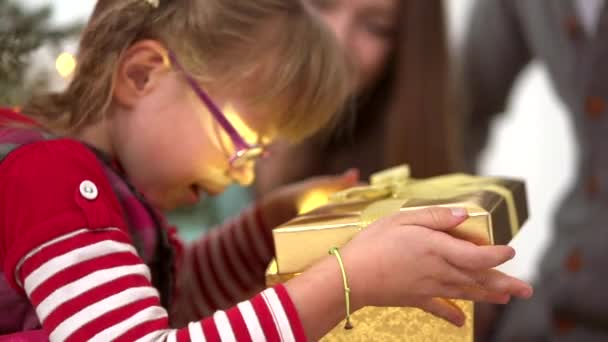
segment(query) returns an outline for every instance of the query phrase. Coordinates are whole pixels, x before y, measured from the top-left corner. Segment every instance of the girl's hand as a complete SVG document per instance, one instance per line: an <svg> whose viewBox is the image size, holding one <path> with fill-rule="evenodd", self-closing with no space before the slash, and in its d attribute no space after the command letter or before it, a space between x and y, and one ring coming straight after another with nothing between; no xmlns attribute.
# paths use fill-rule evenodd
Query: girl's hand
<svg viewBox="0 0 608 342"><path fill-rule="evenodd" d="M307 194L314 190L321 190L325 193L329 194L336 192L355 186L359 184L359 171L352 169L343 174L335 176L320 176L296 183L284 186L272 192L263 198L261 206L262 213L264 220L270 228L274 228L282 224L295 217L298 213L298 208L300 200Z"/></svg>
<svg viewBox="0 0 608 342"><path fill-rule="evenodd" d="M457 325L463 325L465 316L460 309L437 297L503 304L508 302L511 296L526 298L532 296L532 288L526 283L492 269L513 258L516 252L509 246L479 246L453 237L445 233L466 219L468 214L462 209L452 209L435 207L408 212L403 212L378 220L359 234L341 251L352 290L351 299L356 309L366 306L403 306L416 307L443 318Z"/></svg>

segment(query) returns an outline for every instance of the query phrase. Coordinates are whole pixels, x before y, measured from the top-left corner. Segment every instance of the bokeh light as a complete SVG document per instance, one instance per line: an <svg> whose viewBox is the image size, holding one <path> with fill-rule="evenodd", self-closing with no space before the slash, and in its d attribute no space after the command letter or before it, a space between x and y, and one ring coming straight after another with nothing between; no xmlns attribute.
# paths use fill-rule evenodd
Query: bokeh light
<svg viewBox="0 0 608 342"><path fill-rule="evenodd" d="M73 73L76 68L77 63L75 58L72 54L68 53L62 53L57 57L56 62L56 67L57 71L62 77L67 78Z"/></svg>

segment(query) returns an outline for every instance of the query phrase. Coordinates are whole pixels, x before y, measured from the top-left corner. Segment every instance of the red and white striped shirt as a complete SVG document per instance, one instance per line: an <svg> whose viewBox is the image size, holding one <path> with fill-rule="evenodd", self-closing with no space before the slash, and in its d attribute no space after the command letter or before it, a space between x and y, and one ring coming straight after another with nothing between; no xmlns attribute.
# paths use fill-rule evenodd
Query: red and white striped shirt
<svg viewBox="0 0 608 342"><path fill-rule="evenodd" d="M139 256L124 225L117 215L103 215L99 213L111 212L118 206L107 181L95 166L94 156L85 156L76 146L48 145L25 147L8 157L0 166L0 260L4 266L4 274L15 289L27 295L44 330L53 341L305 341L305 336L295 308L284 287L280 286L264 290L264 270L272 255L270 232L260 224L259 213L252 209L192 244L183 248L177 267L176 294L170 314L161 306L158 291L152 286L150 271ZM92 203L97 210L92 211L78 199L78 186L86 178L99 188L99 195ZM1 309L9 314L10 307Z"/></svg>

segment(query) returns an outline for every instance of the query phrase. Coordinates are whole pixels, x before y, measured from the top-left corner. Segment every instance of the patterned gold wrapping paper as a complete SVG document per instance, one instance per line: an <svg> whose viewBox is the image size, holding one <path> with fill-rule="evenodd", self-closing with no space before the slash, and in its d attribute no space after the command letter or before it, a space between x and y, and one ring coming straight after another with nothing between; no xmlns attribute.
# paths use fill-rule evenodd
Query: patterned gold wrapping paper
<svg viewBox="0 0 608 342"><path fill-rule="evenodd" d="M473 303L468 301L451 301L462 309L467 318L464 326L460 328L456 327L421 310L412 308L387 308L367 307L355 313L350 317L355 329L349 330L344 330L344 322L340 323L327 335L321 340L325 342L357 342L378 341L386 342L395 341L428 342L473 342ZM273 261L267 271L267 285L271 286L285 282L298 274L283 275L277 274L276 262Z"/></svg>
<svg viewBox="0 0 608 342"><path fill-rule="evenodd" d="M370 185L353 188L331 195L329 203L299 216L274 230L273 235L277 259L269 266L266 282L270 285L285 281L299 274L320 259L326 256L330 248L343 246L367 225L384 216L401 211L413 210L430 206L465 207L470 217L452 231L453 235L481 245L506 244L515 236L528 217L526 190L524 182L513 179L480 177L463 174L454 174L425 179L410 179L407 165L375 174L371 178ZM457 328L417 309L405 308L366 308L352 315L356 329L345 331L339 324L323 341L449 341L468 342L473 341L473 303L456 300L455 304L463 308L468 317L465 327Z"/></svg>

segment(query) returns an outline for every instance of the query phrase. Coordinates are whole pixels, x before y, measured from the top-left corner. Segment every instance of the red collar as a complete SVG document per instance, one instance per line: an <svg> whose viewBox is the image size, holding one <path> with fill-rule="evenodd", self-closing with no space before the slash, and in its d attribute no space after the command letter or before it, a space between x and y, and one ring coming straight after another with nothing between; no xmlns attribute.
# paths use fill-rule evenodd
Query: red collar
<svg viewBox="0 0 608 342"><path fill-rule="evenodd" d="M17 111L17 109L4 108L0 107L0 122L16 122L20 123L38 125L37 121Z"/></svg>

